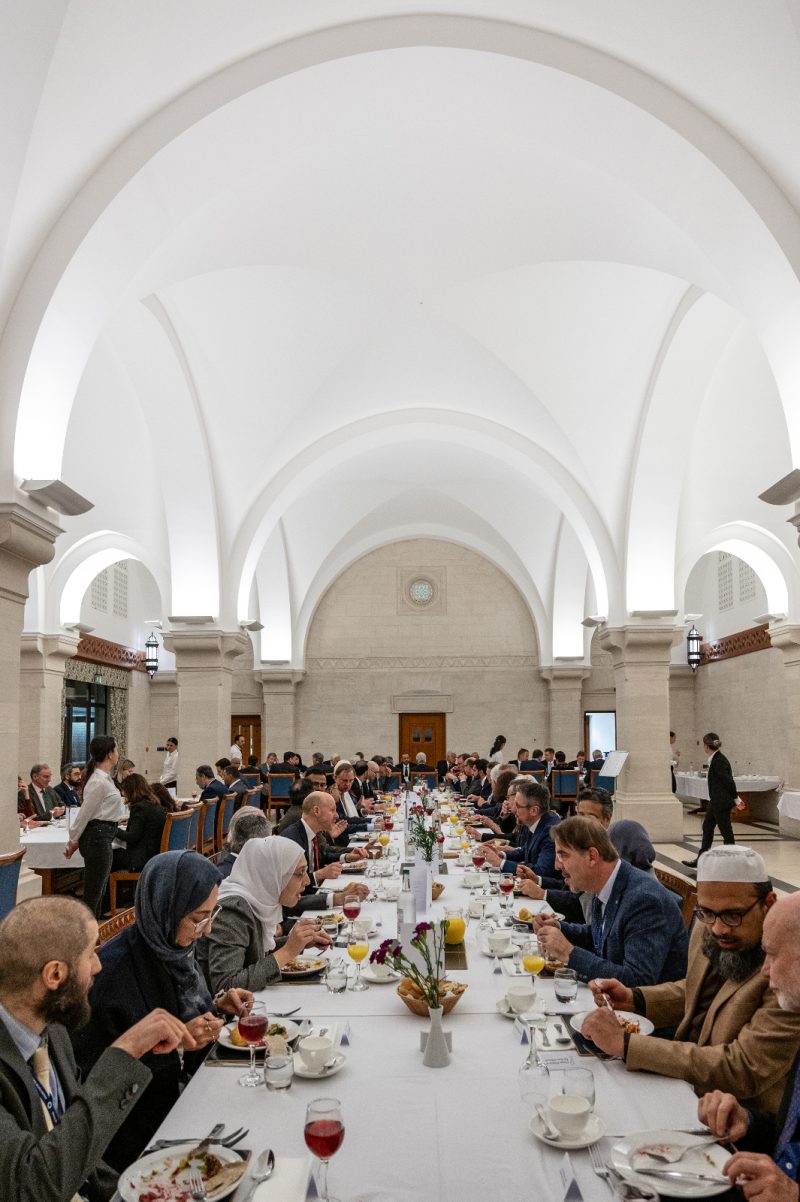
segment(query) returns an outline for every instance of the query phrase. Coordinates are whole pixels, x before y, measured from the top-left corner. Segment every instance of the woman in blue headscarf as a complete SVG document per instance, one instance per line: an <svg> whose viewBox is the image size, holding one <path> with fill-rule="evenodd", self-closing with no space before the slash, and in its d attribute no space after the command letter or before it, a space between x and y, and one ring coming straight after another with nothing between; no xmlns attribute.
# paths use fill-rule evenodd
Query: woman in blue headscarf
<svg viewBox="0 0 800 1202"><path fill-rule="evenodd" d="M135 896L136 921L98 950L103 971L96 977L89 996L92 1016L88 1025L73 1035L76 1058L86 1072L120 1034L155 1008L162 1008L182 1020L202 1051L144 1056L143 1060L155 1075L145 1106L134 1106L103 1157L117 1170L126 1167L141 1153L179 1096L182 1083L199 1065L224 1022L213 1011L236 1015L252 1003L252 993L243 989L230 989L213 999L195 960L195 941L212 927L220 879L217 868L197 852L173 852L157 855L148 862L140 875Z"/></svg>

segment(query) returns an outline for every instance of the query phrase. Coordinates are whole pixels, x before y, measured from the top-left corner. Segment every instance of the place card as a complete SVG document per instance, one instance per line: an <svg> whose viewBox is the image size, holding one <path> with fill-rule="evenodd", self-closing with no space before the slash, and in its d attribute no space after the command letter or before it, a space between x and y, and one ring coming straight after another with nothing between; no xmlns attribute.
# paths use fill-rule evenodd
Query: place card
<svg viewBox="0 0 800 1202"><path fill-rule="evenodd" d="M559 1168L559 1172L562 1188L562 1197L565 1202L582 1202L583 1197L576 1179L574 1170L569 1154L565 1153L561 1161Z"/></svg>
<svg viewBox="0 0 800 1202"><path fill-rule="evenodd" d="M569 1051L540 1049L538 1054L540 1060L549 1071L559 1071L575 1067L575 1051Z"/></svg>

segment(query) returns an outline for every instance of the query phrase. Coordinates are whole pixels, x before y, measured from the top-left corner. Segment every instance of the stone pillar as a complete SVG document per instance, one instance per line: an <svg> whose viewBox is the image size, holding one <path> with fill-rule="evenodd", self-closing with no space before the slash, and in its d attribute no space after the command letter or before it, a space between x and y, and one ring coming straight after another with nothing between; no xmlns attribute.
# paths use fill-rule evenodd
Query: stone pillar
<svg viewBox="0 0 800 1202"><path fill-rule="evenodd" d="M164 633L164 646L176 655L178 699L177 736L179 743L178 795L187 798L195 787L195 771L200 764L213 762L228 751L230 743L231 703L233 661L248 647L249 639L240 632L233 633L202 629Z"/></svg>
<svg viewBox="0 0 800 1202"><path fill-rule="evenodd" d="M28 593L30 571L52 560L59 528L49 521L16 504L1 504L0 509L0 798L0 853L19 849L19 826L16 813L16 776L23 766L20 761L20 642L23 628L24 608ZM23 868L18 895L19 899L40 893L39 878Z"/></svg>
<svg viewBox="0 0 800 1202"><path fill-rule="evenodd" d="M672 794L669 767L669 733L670 727L669 682L671 648L683 635L683 628L641 624L601 630L601 646L611 654L614 673L618 748L629 753L624 769L617 779L615 810L616 817L635 819L644 825L653 841L674 841L682 838L683 813L681 804Z"/></svg>
<svg viewBox="0 0 800 1202"><path fill-rule="evenodd" d="M783 656L785 672L786 702L784 737L784 754L785 772L784 793L800 793L800 626L784 624L772 627L769 632L772 646L779 649ZM780 833L800 839L800 820L779 813Z"/></svg>
<svg viewBox="0 0 800 1202"><path fill-rule="evenodd" d="M296 686L303 678L305 672L289 670L263 669L255 674L262 687L262 744L265 756L269 751L276 751L280 759L286 750L296 750L297 732L295 710Z"/></svg>
<svg viewBox="0 0 800 1202"><path fill-rule="evenodd" d="M63 632L59 634L23 633L21 643L20 677L21 681L20 739L19 761L25 773L35 762L47 762L52 769L55 785L59 779L63 733L63 707L62 703L65 665L74 656L79 642L79 635Z"/></svg>
<svg viewBox="0 0 800 1202"><path fill-rule="evenodd" d="M574 759L576 751L583 748L582 682L589 673L589 667L582 665L566 664L541 668L541 676L549 682L549 732L536 740L539 745L551 745L557 750L564 750L568 762Z"/></svg>

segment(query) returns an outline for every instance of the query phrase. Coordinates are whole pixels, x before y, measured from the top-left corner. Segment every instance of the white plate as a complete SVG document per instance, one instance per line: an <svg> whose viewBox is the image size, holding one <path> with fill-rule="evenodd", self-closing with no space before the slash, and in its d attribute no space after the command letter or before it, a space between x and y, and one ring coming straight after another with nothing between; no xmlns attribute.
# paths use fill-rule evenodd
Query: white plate
<svg viewBox="0 0 800 1202"><path fill-rule="evenodd" d="M248 1053L250 1047L243 1047L231 1041L231 1031L236 1025L235 1021L223 1027L220 1031L218 1037L218 1043L229 1050ZM289 1019L275 1018L268 1021L268 1025L280 1025L286 1028L287 1034L287 1041L293 1041L300 1033L299 1025ZM263 1050L264 1044L256 1045L256 1050Z"/></svg>
<svg viewBox="0 0 800 1202"><path fill-rule="evenodd" d="M654 1029L654 1024L644 1016L629 1012L619 1011L614 1012L628 1021L638 1022L640 1029L639 1033L643 1035L648 1035L652 1033ZM570 1019L570 1025L576 1033L581 1034L581 1026L587 1015L594 1011L583 1011L573 1015Z"/></svg>
<svg viewBox="0 0 800 1202"><path fill-rule="evenodd" d="M339 1072L346 1062L346 1058L345 1054L341 1052L337 1052L331 1064L327 1067L320 1071L313 1071L307 1067L298 1053L294 1054L294 1072L296 1076L312 1079L323 1079L334 1075Z"/></svg>
<svg viewBox="0 0 800 1202"><path fill-rule="evenodd" d="M296 957L297 961L305 960L309 965L308 969L296 971L287 971L283 969L281 971L282 978L285 980L306 979L321 974L324 970L326 965L326 961L319 957L302 957Z"/></svg>
<svg viewBox="0 0 800 1202"><path fill-rule="evenodd" d="M487 946L485 947L481 946L480 949L484 955L490 958L496 958L503 959L512 957L517 949L512 945L507 951L499 952L494 952Z"/></svg>
<svg viewBox="0 0 800 1202"><path fill-rule="evenodd" d="M366 871L367 865L371 862L368 860L362 860L364 861L342 862L342 873L355 873L364 874Z"/></svg>
<svg viewBox="0 0 800 1202"><path fill-rule="evenodd" d="M605 1122L596 1115L590 1115L583 1132L580 1136L571 1137L561 1136L556 1140L548 1138L544 1135L542 1122L538 1114L534 1114L529 1121L529 1130L543 1143L553 1148L567 1150L573 1150L585 1148L602 1138L606 1130Z"/></svg>
<svg viewBox="0 0 800 1202"><path fill-rule="evenodd" d="M702 1144L706 1138L668 1129L637 1133L619 1140L611 1147L610 1163L625 1179L638 1184L646 1184L659 1192L674 1197L701 1198L715 1196L731 1188L727 1179L723 1182L683 1182L657 1175L653 1176L637 1173L631 1166L631 1159L638 1148L647 1144L664 1143L690 1146L696 1143ZM721 1173L722 1167L730 1157L730 1153L718 1144L712 1144L687 1153L678 1163L666 1164L654 1160L651 1167L672 1170L695 1171L708 1174Z"/></svg>
<svg viewBox="0 0 800 1202"><path fill-rule="evenodd" d="M199 1140L144 1155L120 1175L117 1187L123 1202L139 1202L142 1193L146 1192L147 1184L142 1181L142 1177L161 1168L165 1168L167 1173L180 1162L183 1155L198 1146ZM207 1150L217 1157L223 1164L239 1162L241 1158L233 1150L218 1144L212 1144ZM206 1202L215 1202L233 1193L240 1183L241 1180L208 1194ZM186 1196L190 1197L187 1187ZM177 1189L175 1195L179 1196Z"/></svg>
<svg viewBox="0 0 800 1202"><path fill-rule="evenodd" d="M389 976L381 976L375 975L370 966L364 966L361 971L361 976L371 984L390 984L395 982L400 979L402 974L393 970Z"/></svg>

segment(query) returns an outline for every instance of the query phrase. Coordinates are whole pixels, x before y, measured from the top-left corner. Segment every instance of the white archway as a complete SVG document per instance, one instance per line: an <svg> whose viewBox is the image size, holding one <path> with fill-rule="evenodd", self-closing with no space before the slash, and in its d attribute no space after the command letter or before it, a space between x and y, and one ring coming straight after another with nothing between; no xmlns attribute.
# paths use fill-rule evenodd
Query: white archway
<svg viewBox="0 0 800 1202"><path fill-rule="evenodd" d="M685 554L678 565L676 575L676 593L681 607L685 607L685 593L691 571L702 556L714 551L728 552L742 560L752 568L763 584L767 596L768 612L776 614L786 614L790 621L795 621L800 610L800 574L788 550L774 534L754 524L733 522L710 531Z"/></svg>
<svg viewBox="0 0 800 1202"><path fill-rule="evenodd" d="M152 575L159 590L162 606L162 615L166 615L170 607L169 573L163 564L155 563L148 551L135 540L114 531L102 531L78 541L56 562L48 581L47 598L47 629L52 630L80 621L81 603L87 588L98 573L122 559L132 559L140 561Z"/></svg>

